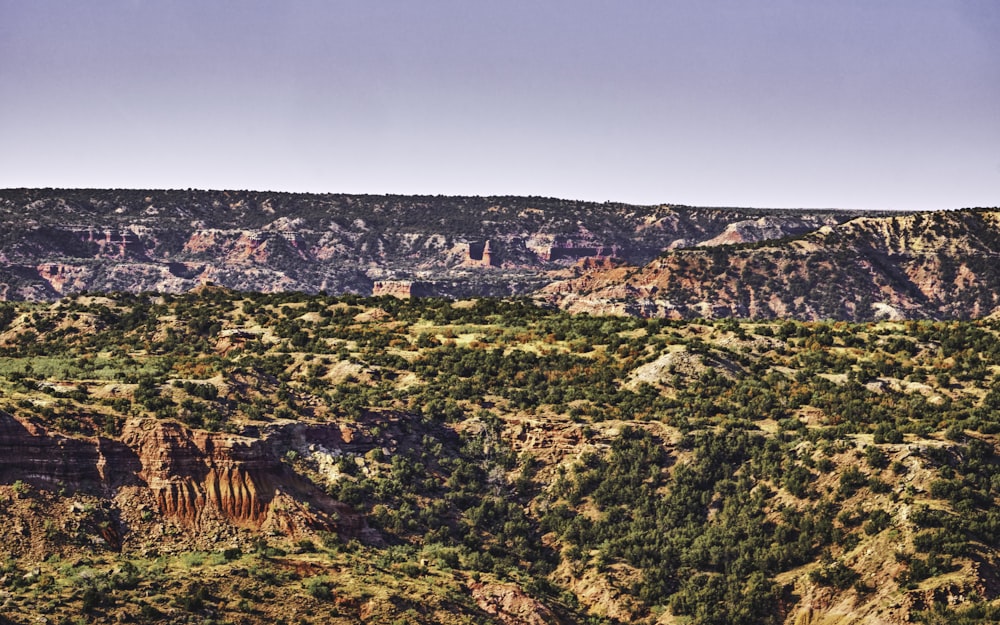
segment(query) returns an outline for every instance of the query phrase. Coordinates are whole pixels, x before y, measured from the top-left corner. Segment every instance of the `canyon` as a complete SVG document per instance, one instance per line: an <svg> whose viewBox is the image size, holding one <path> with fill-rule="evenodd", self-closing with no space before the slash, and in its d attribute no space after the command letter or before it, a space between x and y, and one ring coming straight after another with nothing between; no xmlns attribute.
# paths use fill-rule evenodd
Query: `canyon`
<svg viewBox="0 0 1000 625"><path fill-rule="evenodd" d="M994 314L1000 280L994 268L1000 251L996 210L984 209L922 213L885 213L841 210L783 210L592 203L533 197L367 196L290 194L246 191L168 191L0 189L0 299L44 301L84 291L107 291L180 293L208 283L244 291L379 295L424 297L527 296L577 312L676 318L918 319L969 318Z"/></svg>
<svg viewBox="0 0 1000 625"><path fill-rule="evenodd" d="M672 319L572 314L522 299L449 299L245 293L206 285L187 293L81 293L52 302L0 303L0 605L7 621L18 625L84 614L93 621L270 623L290 617L309 623L606 623L787 624L847 621L875 625L1000 614L996 500L1000 343L996 321L886 320L872 323ZM610 259L589 259L581 269L603 273L623 269Z"/></svg>
<svg viewBox="0 0 1000 625"><path fill-rule="evenodd" d="M582 261L610 259L634 265L646 264L667 248L742 243L798 235L860 215L858 211L785 211L699 208L669 205L639 206L577 202L548 198L314 195L232 191L18 190L0 190L0 300L49 300L81 291L184 292L206 282L245 291L272 292L289 291L369 294L383 292L384 284L419 283L419 294L452 297L526 295L559 278L552 274Z"/></svg>
<svg viewBox="0 0 1000 625"><path fill-rule="evenodd" d="M709 625L990 622L1000 618L997 496L1000 398L1000 209L891 214L595 204L546 198L310 195L233 191L18 190L0 192L0 334L0 624L95 622L354 623L620 623Z"/></svg>
<svg viewBox="0 0 1000 625"><path fill-rule="evenodd" d="M841 224L824 227L792 240L762 241L752 245L719 246L668 251L642 267L617 267L582 271L540 289L546 300L574 312L609 313L672 318L713 317L875 320L880 319L972 319L996 314L1000 307L1000 211L983 209L857 218Z"/></svg>

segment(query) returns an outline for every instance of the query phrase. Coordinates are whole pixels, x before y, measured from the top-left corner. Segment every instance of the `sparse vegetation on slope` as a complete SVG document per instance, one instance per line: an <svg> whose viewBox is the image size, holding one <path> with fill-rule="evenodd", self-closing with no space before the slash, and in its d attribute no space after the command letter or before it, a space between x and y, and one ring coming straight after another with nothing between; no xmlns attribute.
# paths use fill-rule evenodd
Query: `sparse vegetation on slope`
<svg viewBox="0 0 1000 625"><path fill-rule="evenodd" d="M625 313L648 317L690 318L709 317L875 320L979 318L1000 310L997 292L1000 285L1000 213L995 209L968 210L859 218L797 237L744 244L668 251L642 268L589 271L543 288L545 298L573 311Z"/></svg>
<svg viewBox="0 0 1000 625"><path fill-rule="evenodd" d="M185 295L80 295L53 303L0 305L0 506L2 613L13 622L131 619L136 622L502 622L685 623L988 622L996 613L1000 418L1000 327L993 321L824 322L643 319L578 315L538 308L527 300L441 300L249 294L205 287Z"/></svg>

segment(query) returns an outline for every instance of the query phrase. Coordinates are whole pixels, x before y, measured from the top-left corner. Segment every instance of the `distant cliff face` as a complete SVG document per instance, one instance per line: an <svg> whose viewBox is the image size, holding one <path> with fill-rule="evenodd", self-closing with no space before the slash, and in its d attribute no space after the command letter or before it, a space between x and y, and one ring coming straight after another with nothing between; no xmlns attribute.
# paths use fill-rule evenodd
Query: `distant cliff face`
<svg viewBox="0 0 1000 625"><path fill-rule="evenodd" d="M583 203L546 198L308 195L238 191L0 190L0 300L50 300L81 291L183 292L208 282L239 290L265 292L293 291L411 296L477 297L532 294L572 311L680 318L707 317L843 319L979 317L998 308L998 212L984 209L920 214L880 214L840 211L790 211Z"/></svg>
<svg viewBox="0 0 1000 625"><path fill-rule="evenodd" d="M771 242L753 246L728 246L670 251L642 267L602 269L583 272L543 288L544 298L572 311L678 318L710 317L833 319L973 318L990 315L1000 309L1000 210L966 210L960 211L859 218L843 224L823 228L794 240Z"/></svg>
<svg viewBox="0 0 1000 625"><path fill-rule="evenodd" d="M49 300L80 291L182 292L208 281L239 290L270 292L291 291L368 294L405 281L421 283L421 294L453 296L528 294L553 280L548 273L587 259L615 258L633 264L646 263L668 248L752 241L800 234L845 221L856 214L829 211L797 212L583 203L544 198L308 195L244 192L74 190L0 190L0 300Z"/></svg>

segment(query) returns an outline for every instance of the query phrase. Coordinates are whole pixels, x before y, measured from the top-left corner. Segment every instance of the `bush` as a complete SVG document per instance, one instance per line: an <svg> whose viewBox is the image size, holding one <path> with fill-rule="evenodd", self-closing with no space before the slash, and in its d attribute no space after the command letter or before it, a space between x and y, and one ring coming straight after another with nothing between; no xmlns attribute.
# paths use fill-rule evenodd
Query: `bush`
<svg viewBox="0 0 1000 625"><path fill-rule="evenodd" d="M424 568L418 564L413 562L405 562L399 565L399 570L409 577L417 577L421 575L425 572Z"/></svg>
<svg viewBox="0 0 1000 625"><path fill-rule="evenodd" d="M886 468L888 465L888 457L878 446L870 445L865 448L865 456L866 462L871 468L880 470Z"/></svg>
<svg viewBox="0 0 1000 625"><path fill-rule="evenodd" d="M845 496L850 496L858 489L868 485L868 477L855 466L850 466L841 474L839 482L839 493Z"/></svg>
<svg viewBox="0 0 1000 625"><path fill-rule="evenodd" d="M197 583L192 583L185 592L174 599L174 605L181 609L190 612L197 612L205 609L205 602L212 597L208 590L204 585Z"/></svg>
<svg viewBox="0 0 1000 625"><path fill-rule="evenodd" d="M836 588L840 590L845 590L853 586L860 576L852 569L839 560L838 561L830 562L814 570L810 574L810 579L815 583Z"/></svg>
<svg viewBox="0 0 1000 625"><path fill-rule="evenodd" d="M891 522L891 516L883 510L879 509L870 514L868 520L864 525L864 531L870 535L875 535L888 528Z"/></svg>
<svg viewBox="0 0 1000 625"><path fill-rule="evenodd" d="M313 598L325 601L329 601L333 598L333 594L330 583L326 578L316 577L307 580L305 586L308 593Z"/></svg>

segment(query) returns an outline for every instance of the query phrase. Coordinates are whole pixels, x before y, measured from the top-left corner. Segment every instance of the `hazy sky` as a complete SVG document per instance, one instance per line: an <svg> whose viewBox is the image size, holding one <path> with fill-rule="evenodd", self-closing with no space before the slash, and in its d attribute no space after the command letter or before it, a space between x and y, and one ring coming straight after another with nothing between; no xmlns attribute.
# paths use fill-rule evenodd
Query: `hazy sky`
<svg viewBox="0 0 1000 625"><path fill-rule="evenodd" d="M279 2L191 0L0 0L0 188L21 186L262 189L314 192L543 195L577 199L702 205L919 209L1000 205L1000 3L996 0L452 0L284 0Z"/></svg>

